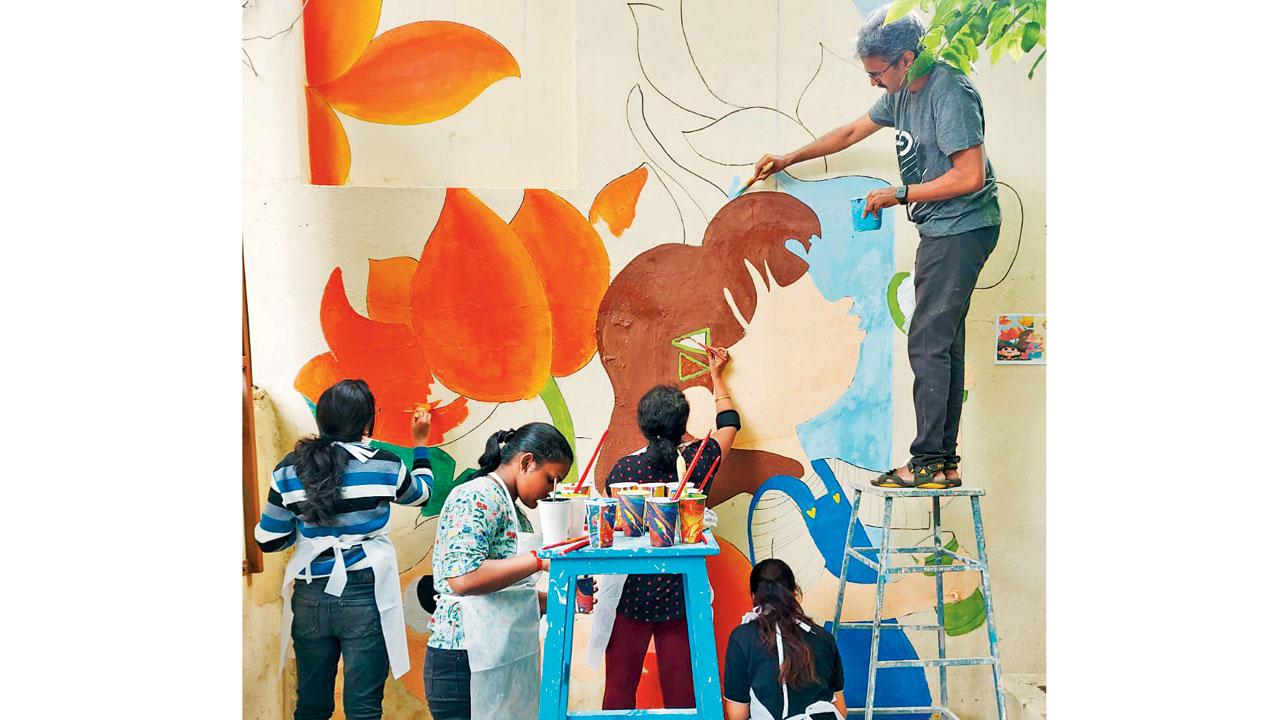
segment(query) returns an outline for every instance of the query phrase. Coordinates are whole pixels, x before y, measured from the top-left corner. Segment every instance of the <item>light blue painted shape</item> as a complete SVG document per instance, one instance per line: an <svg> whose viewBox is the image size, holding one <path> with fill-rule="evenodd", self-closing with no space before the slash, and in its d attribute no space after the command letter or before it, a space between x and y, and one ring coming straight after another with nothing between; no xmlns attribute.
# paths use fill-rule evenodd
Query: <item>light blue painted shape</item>
<svg viewBox="0 0 1280 720"><path fill-rule="evenodd" d="M854 381L830 408L797 428L803 449L809 458L838 458L862 468L880 470L892 467L891 452L892 407L892 357L894 325L888 310L886 291L894 272L894 212L885 213L881 230L853 233L849 200L890 184L876 177L846 176L816 181L799 181L784 173L776 174L779 189L804 202L819 218L823 235L806 255L800 242L788 242L788 248L808 261L815 285L825 298L832 301L846 297L854 298L852 313L860 316L860 327L865 333Z"/></svg>
<svg viewBox="0 0 1280 720"><path fill-rule="evenodd" d="M548 625L543 657L538 720L560 720L566 718L696 718L700 720L723 720L718 663L713 626L711 589L705 559L720 552L713 534L709 530L704 533L705 544L653 548L647 537L635 538L617 537L613 548L584 548L560 556L560 549L540 551L539 556L555 560L550 565L546 616ZM567 713L574 616L573 598L575 581L581 576L644 573L671 573L684 575L684 589L694 683L696 709L603 711L588 713Z"/></svg>
<svg viewBox="0 0 1280 720"><path fill-rule="evenodd" d="M864 21L867 16L872 12L882 6L888 4L890 0L853 0L854 4L858 10L860 15L859 22ZM858 30L855 28L851 34L856 36Z"/></svg>

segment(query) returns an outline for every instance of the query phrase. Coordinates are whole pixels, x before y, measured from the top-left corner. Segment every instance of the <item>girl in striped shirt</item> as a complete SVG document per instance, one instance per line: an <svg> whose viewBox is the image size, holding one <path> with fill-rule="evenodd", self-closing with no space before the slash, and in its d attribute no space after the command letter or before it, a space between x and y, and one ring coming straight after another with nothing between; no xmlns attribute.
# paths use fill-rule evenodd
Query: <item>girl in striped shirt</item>
<svg viewBox="0 0 1280 720"><path fill-rule="evenodd" d="M281 663L291 638L297 656L297 718L329 718L334 710L334 687L339 655L344 665L343 705L347 719L380 718L383 690L388 668L399 678L409 666L395 550L386 534L391 502L418 507L429 501L433 483L426 445L430 422L426 409L416 411L412 420L414 462L411 470L391 451L372 448L361 440L372 433L376 409L374 397L364 380L343 380L326 390L317 401L316 418L320 436L304 438L274 469L266 504L254 535L266 553L297 546L285 572Z"/></svg>

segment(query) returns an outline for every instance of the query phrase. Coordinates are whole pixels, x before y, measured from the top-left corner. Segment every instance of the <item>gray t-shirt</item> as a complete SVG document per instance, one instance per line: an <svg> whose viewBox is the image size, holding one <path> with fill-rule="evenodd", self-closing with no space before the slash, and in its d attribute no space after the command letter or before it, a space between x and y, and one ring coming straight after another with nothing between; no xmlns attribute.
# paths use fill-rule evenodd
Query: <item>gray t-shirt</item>
<svg viewBox="0 0 1280 720"><path fill-rule="evenodd" d="M895 128L899 167L903 183L909 185L927 182L941 176L953 167L950 156L959 151L983 143L985 126L981 99L966 75L940 62L931 70L924 86L915 94L904 88L893 94L886 93L869 109L869 118L878 125ZM985 161L985 185L975 193L935 202L909 202L908 217L917 224L920 235L932 237L951 235L1000 224L1001 219L993 170L990 161Z"/></svg>

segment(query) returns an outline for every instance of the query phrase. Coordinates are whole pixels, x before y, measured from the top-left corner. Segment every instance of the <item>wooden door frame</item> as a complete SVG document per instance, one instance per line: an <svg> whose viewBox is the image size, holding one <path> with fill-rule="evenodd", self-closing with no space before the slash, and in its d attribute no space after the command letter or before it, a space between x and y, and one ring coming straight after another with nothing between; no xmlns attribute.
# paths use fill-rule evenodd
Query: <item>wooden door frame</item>
<svg viewBox="0 0 1280 720"><path fill-rule="evenodd" d="M242 574L247 575L263 572L263 554L254 537L254 529L259 519L260 508L257 476L256 439L254 423L252 369L250 343L250 332L243 250L242 246L242 366L243 388L242 423L242 477L244 556Z"/></svg>

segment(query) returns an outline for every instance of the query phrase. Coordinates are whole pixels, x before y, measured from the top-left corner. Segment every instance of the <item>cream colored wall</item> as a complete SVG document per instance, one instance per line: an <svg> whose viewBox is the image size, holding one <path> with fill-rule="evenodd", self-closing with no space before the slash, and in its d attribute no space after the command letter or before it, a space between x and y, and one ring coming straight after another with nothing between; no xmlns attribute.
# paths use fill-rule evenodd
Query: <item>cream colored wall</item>
<svg viewBox="0 0 1280 720"><path fill-rule="evenodd" d="M368 258L418 256L443 202L442 188L338 188L308 186L301 109L301 33L296 29L273 40L245 43L258 75L244 71L244 237L253 343L254 380L270 400L258 399L259 461L264 485L268 469L299 436L315 431L304 400L292 387L294 375L307 360L326 349L318 321L319 299L331 269L341 266L351 304L362 311ZM1044 672L1045 367L997 367L990 361L994 316L1003 311L1035 312L1045 310L1045 64L1030 82L1025 68L1004 63L994 68L981 64L974 79L986 106L988 150L999 178L1017 187L1026 205L1025 229L1015 266L998 289L976 292L967 325L972 384L960 435L967 482L988 488L984 506L1003 661L1008 672ZM858 70L842 61L859 18L849 0L828 0L802 4L711 0L686 5L686 27L708 82L733 103L793 106L813 69L818 43L830 49L799 113L819 133L864 111L878 95ZM635 85L648 88L636 62L636 30L625 2L575 2L576 145L562 150L577 157L576 187L554 189L584 212L603 184L646 161L644 137L638 144L627 127L628 100ZM279 579L284 557L268 555L266 572L245 583L245 718L279 719L292 704L292 690L275 674L279 616ZM652 178L640 197L635 226L620 238L601 233L615 274L648 246L681 239L678 217ZM642 27L645 63L681 101L702 103L666 27L649 16ZM598 358L560 384L579 428L604 427L613 398ZM857 173L897 180L890 133L882 133L832 158L826 175ZM754 156L764 151L786 151L793 134L759 122L727 136L710 133L693 141ZM914 430L904 337L895 336L893 457L904 458ZM290 24L299 4L260 1L245 11L246 35L270 34ZM645 98L654 132L664 139L701 125L647 89ZM963 715L979 717L987 698L980 671L953 672L952 696ZM1000 277L1013 246L1017 205L1001 190L1006 222L999 247L982 276L985 285ZM496 429L547 416L540 403L501 404L489 425ZM422 717L426 706L393 682L388 685L386 718ZM521 200L520 190L471 189L502 217L510 218ZM918 237L899 215L895 265L909 271ZM944 524L961 530L961 541L972 548L965 508L951 506L944 513ZM486 429L449 447L456 458L476 458ZM980 631L956 640L953 654L980 651ZM697 166L724 186L740 171L703 165ZM817 161L793 169L798 177L821 177ZM393 522L404 529L416 513L396 507ZM701 240L697 219L685 230L692 243ZM524 178L509 177L506 188L524 187ZM681 157L693 167L698 158L686 149ZM584 688L574 696L595 695L599 688ZM420 3L427 16L438 3Z"/></svg>

